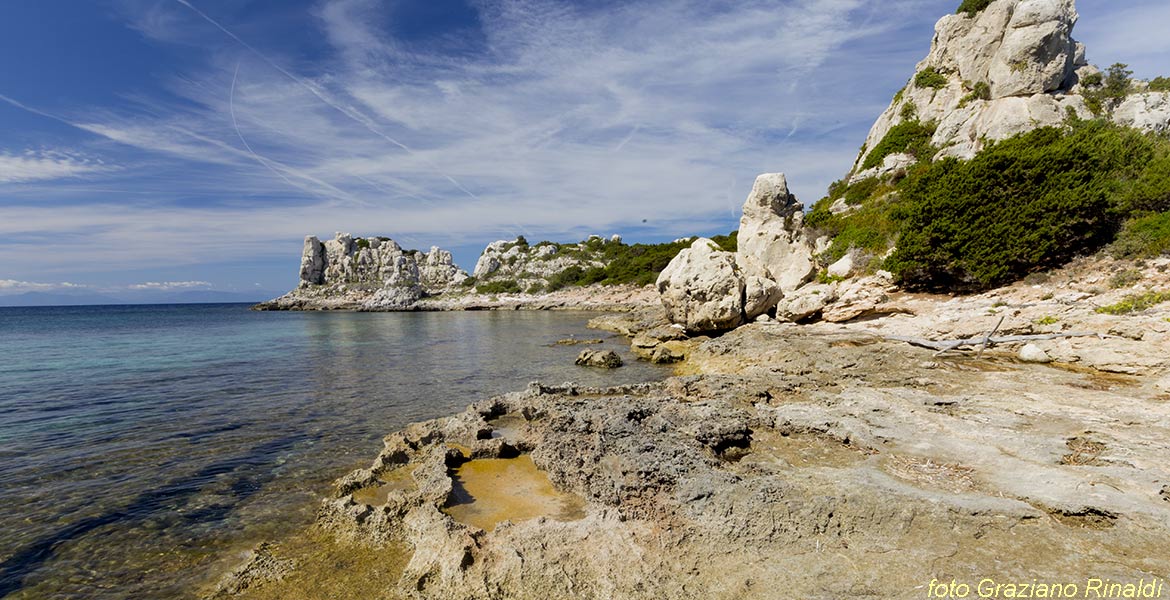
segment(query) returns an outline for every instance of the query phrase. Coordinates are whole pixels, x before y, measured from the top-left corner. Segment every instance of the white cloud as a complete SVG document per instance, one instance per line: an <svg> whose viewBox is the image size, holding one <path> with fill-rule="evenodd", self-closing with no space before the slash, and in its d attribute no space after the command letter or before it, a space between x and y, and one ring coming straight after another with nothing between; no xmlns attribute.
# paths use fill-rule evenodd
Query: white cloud
<svg viewBox="0 0 1170 600"><path fill-rule="evenodd" d="M39 291L52 291L72 289L82 289L89 286L66 282L50 283L21 281L8 279L0 279L0 292L5 294L30 292Z"/></svg>
<svg viewBox="0 0 1170 600"><path fill-rule="evenodd" d="M92 133L104 149L134 153L104 189L27 176L0 207L0 238L52 236L52 253L17 244L0 245L0 263L25 267L34 279L44 272L109 271L216 263L285 255L294 263L302 235L350 231L360 235L385 234L414 247L473 245L516 234L558 240L589 233L626 233L672 237L735 227L741 204L758 172L785 171L799 198L809 204L848 169L869 126L927 51L934 19L953 10L958 0L744 0L737 1L643 0L596 11L556 0L480 0L481 47L454 40L429 45L395 38L379 27L389 3L370 0L322 0L314 22L333 50L313 62L283 57L264 40L265 23L231 21L243 12L225 5L212 12L246 47L175 1L121 0L142 34L203 56L205 63L166 82L169 95L135 96L113 108L80 107L61 117L25 108ZM40 172L62 174L103 165L58 157ZM49 199L77 203L65 210L40 206ZM1127 16L1119 28L1141 21Z"/></svg>
<svg viewBox="0 0 1170 600"><path fill-rule="evenodd" d="M22 183L80 177L84 175L110 171L111 167L105 165L102 161L83 157L65 152L50 150L28 150L19 155L0 151L0 184L11 183Z"/></svg>
<svg viewBox="0 0 1170 600"><path fill-rule="evenodd" d="M209 288L213 285L209 282L203 281L169 281L167 282L148 282L130 285L128 289L139 290L166 291Z"/></svg>

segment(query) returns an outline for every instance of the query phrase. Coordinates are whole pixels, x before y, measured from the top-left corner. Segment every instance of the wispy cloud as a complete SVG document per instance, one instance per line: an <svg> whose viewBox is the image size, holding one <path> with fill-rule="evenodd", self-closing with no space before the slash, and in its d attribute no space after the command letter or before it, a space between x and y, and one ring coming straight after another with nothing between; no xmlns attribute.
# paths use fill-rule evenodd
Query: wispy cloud
<svg viewBox="0 0 1170 600"><path fill-rule="evenodd" d="M270 24L231 4L207 0L120 0L135 31L188 57L187 65L153 92L127 92L123 103L46 109L2 95L0 100L87 133L94 154L121 168L98 173L103 164L76 156L0 155L0 177L9 177L7 202L0 204L0 264L20 265L31 273L133 270L148 264L195 265L285 255L293 262L303 234L329 235L334 231L390 235L408 245L474 246L519 233L556 240L589 233L630 232L666 238L735 227L742 202L758 172L785 171L801 200L811 202L848 169L869 126L927 50L934 19L954 10L955 0L716 0L641 0L607 6L552 0L478 0L474 34L420 40L397 37L386 27L396 3L371 0L322 0L306 15L303 8L290 8L325 50L309 55L285 55ZM3 238L54 238L51 254L1 242ZM1 168L19 158L22 170Z"/></svg>
<svg viewBox="0 0 1170 600"><path fill-rule="evenodd" d="M130 285L128 289L137 290L156 290L169 291L208 288L212 287L211 282L201 281L169 281L167 282L148 282Z"/></svg>
<svg viewBox="0 0 1170 600"><path fill-rule="evenodd" d="M84 289L89 286L66 282L51 283L22 281L7 279L0 279L0 294L22 293L26 292L68 290Z"/></svg>
<svg viewBox="0 0 1170 600"><path fill-rule="evenodd" d="M92 159L62 151L48 150L28 150L20 154L0 152L0 184L45 181L79 177L85 175L111 171L112 167L106 165L99 159Z"/></svg>

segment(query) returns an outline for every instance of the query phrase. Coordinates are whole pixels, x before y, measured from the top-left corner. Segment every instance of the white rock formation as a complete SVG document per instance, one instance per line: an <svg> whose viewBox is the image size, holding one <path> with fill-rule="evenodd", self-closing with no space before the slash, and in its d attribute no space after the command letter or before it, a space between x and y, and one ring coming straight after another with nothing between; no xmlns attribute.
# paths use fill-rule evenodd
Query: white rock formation
<svg viewBox="0 0 1170 600"><path fill-rule="evenodd" d="M1170 93L1164 92L1148 92L1129 96L1116 108L1113 114L1113 120L1120 125L1137 128L1145 131L1164 132L1170 131Z"/></svg>
<svg viewBox="0 0 1170 600"><path fill-rule="evenodd" d="M803 226L803 206L789 191L784 173L772 173L758 176L744 205L738 236L738 249L735 256L736 262L747 274L775 281L783 292L788 292L807 282L815 272L811 241L806 236Z"/></svg>
<svg viewBox="0 0 1170 600"><path fill-rule="evenodd" d="M1032 129L1062 124L1070 108L1083 118L1091 116L1080 97L1066 94L1078 82L1077 70L1086 67L1084 47L1070 36L1078 18L1073 0L996 0L974 17L965 14L947 15L937 22L930 52L917 67L906 87L877 120L854 167L854 175L861 175L863 161L893 127L909 119L939 124L931 143L942 149L942 155L969 159L988 142L1000 140ZM929 69L945 76L947 84L940 89L915 85L917 75ZM986 86L988 99L980 99L973 93L975 86Z"/></svg>
<svg viewBox="0 0 1170 600"><path fill-rule="evenodd" d="M346 233L337 233L334 239L323 242L313 236L306 237L302 255L298 288L280 300L296 304L354 307L371 310L406 310L425 295L441 293L460 283L469 276L453 264L451 253L433 246L427 253L405 250L390 238L356 238Z"/></svg>
<svg viewBox="0 0 1170 600"><path fill-rule="evenodd" d="M699 238L688 248L681 251L662 272L657 280L657 286L668 317L672 322L683 325L689 332L700 332L728 330L745 323L744 301L745 283L736 265L736 255L722 250L711 239Z"/></svg>

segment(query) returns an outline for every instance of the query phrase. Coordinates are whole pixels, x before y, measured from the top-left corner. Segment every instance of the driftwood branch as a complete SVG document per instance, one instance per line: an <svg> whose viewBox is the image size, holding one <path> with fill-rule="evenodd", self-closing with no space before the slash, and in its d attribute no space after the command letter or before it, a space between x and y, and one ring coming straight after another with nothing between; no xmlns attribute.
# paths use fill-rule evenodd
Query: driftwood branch
<svg viewBox="0 0 1170 600"><path fill-rule="evenodd" d="M888 340L908 343L915 346L936 350L940 354L947 351L968 347L979 347L984 348L1007 343L1016 343L1078 337L1096 337L1100 339L1104 339L1116 337L1092 332L1070 332L1064 333L1006 336L995 337L991 334L969 338L953 340L933 340L903 336L885 336Z"/></svg>

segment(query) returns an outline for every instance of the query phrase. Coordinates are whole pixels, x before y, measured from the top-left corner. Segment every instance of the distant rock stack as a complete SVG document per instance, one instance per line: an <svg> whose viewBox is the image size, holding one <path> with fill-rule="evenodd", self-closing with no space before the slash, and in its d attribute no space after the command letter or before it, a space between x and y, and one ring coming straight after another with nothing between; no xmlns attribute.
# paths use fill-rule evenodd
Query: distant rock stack
<svg viewBox="0 0 1170 600"><path fill-rule="evenodd" d="M347 233L337 233L334 239L322 242L315 236L306 236L301 260L300 279L296 290L258 307L281 310L312 309L407 310L423 297L448 291L468 278L468 274L455 266L450 252L434 247L428 252L405 250L392 239L384 237L356 238Z"/></svg>

